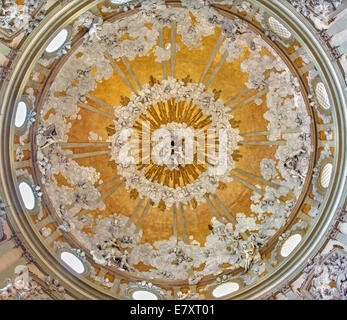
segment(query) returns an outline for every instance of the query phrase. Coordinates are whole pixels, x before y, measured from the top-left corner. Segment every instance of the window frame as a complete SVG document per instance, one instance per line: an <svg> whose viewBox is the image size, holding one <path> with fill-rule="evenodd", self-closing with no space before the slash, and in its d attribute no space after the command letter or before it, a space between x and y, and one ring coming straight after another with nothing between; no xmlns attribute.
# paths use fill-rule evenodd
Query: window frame
<svg viewBox="0 0 347 320"><path fill-rule="evenodd" d="M33 183L28 177L24 176L21 176L17 178L17 182L16 186L18 193L18 197L20 198L20 202L23 208L29 215L34 216L38 214L39 213L40 203L40 199L35 196L35 192L32 187ZM19 187L21 183L26 183L32 191L34 199L34 205L33 209L28 209L25 205L25 203L21 193Z"/></svg>
<svg viewBox="0 0 347 320"><path fill-rule="evenodd" d="M66 25L68 26L65 26L60 29L52 35L49 41L45 46L44 48L43 57L47 59L57 56L57 52L68 42L71 40L72 32L72 28L70 25ZM58 34L64 30L68 31L67 32L67 36L65 40L61 45L61 46L54 51L50 52L47 52L47 48Z"/></svg>

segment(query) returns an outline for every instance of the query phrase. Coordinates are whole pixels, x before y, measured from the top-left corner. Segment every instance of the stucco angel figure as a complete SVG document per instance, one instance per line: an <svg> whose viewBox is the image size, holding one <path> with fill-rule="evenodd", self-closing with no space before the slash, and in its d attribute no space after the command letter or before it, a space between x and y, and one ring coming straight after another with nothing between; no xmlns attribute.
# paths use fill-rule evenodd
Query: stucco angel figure
<svg viewBox="0 0 347 320"><path fill-rule="evenodd" d="M15 273L17 276L15 279L14 283L17 289L29 289L29 285L30 279L28 266L20 265L15 268Z"/></svg>
<svg viewBox="0 0 347 320"><path fill-rule="evenodd" d="M1 16L3 17L2 26L4 28L8 29L13 32L16 30L16 25L15 25L12 23L15 18L19 15L18 12L18 8L15 2L13 1L9 1L5 4L2 7L2 0L1 3Z"/></svg>
<svg viewBox="0 0 347 320"><path fill-rule="evenodd" d="M129 259L129 255L128 251L122 251L121 247L121 243L120 239L116 238L117 239L112 239L106 240L102 243L97 245L98 251L91 251L94 258L100 259L101 264L107 264L111 263L119 268L124 270L129 271L133 270L129 264L128 259Z"/></svg>
<svg viewBox="0 0 347 320"><path fill-rule="evenodd" d="M332 281L329 268L324 265L322 266L320 265L316 267L312 281L311 285L312 285L311 289L310 290L315 296L322 300L340 300L341 298L338 289L330 286L330 283L335 281Z"/></svg>
<svg viewBox="0 0 347 320"><path fill-rule="evenodd" d="M184 293L180 291L177 292L177 300L191 300L196 299L198 298L198 294L196 293L191 292L191 290L187 290L189 291L186 293Z"/></svg>
<svg viewBox="0 0 347 320"><path fill-rule="evenodd" d="M98 40L101 40L97 32L102 30L103 20L101 17L96 18L96 17L92 19L93 20L87 19L83 25L87 28L88 28L88 32L84 35L84 39L86 42L90 41L94 41L93 40L95 36Z"/></svg>
<svg viewBox="0 0 347 320"><path fill-rule="evenodd" d="M0 300L9 300L11 296L12 297L15 297L16 293L17 292L13 286L12 282L11 284L11 279L6 279L5 282L5 287L1 289L0 290Z"/></svg>
<svg viewBox="0 0 347 320"><path fill-rule="evenodd" d="M43 137L44 135L45 141L44 143L41 147L40 145L40 149L43 149L47 147L52 144L57 142L56 139L57 134L56 129L54 124L51 124L43 133Z"/></svg>
<svg viewBox="0 0 347 320"><path fill-rule="evenodd" d="M295 178L299 178L302 182L303 181L305 180L305 176L299 172L298 168L297 168L300 156L304 154L307 154L307 150L303 149L305 148L300 148L300 149L290 154L290 155L286 160L284 163L284 167L290 172L291 176Z"/></svg>
<svg viewBox="0 0 347 320"><path fill-rule="evenodd" d="M6 286L2 289L0 289L0 296L1 300L16 300L25 299L31 289L30 282L30 277L28 267L23 265L20 265L15 268L15 273L17 276L12 283L11 278L5 281Z"/></svg>
<svg viewBox="0 0 347 320"><path fill-rule="evenodd" d="M246 258L244 270L246 272L249 270L252 263L256 263L262 260L262 258L258 248L256 248L253 241L251 241L251 246L249 249L245 248L244 247L244 252L246 256Z"/></svg>

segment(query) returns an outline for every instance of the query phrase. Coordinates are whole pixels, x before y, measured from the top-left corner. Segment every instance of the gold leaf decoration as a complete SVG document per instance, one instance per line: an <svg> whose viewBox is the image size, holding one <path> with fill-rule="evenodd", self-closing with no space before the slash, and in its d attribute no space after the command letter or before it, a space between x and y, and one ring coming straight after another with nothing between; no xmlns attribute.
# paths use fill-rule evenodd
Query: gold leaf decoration
<svg viewBox="0 0 347 320"><path fill-rule="evenodd" d="M121 96L120 98L120 102L122 106L127 106L129 104L130 100L129 98L125 96Z"/></svg>

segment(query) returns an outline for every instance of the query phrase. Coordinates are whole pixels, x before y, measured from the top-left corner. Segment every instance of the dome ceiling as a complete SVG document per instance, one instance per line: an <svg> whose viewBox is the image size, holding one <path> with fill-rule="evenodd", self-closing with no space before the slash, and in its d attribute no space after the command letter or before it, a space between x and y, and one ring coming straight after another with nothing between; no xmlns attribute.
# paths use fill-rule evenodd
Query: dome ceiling
<svg viewBox="0 0 347 320"><path fill-rule="evenodd" d="M254 8L251 22L247 20L250 10L245 1L239 3L235 13L228 4L195 5L188 1L167 6L161 1L146 1L123 7L108 1L74 17L70 24L56 31L50 44L38 59L21 98L21 110L29 111L25 119L17 115L14 143L15 176L21 187L24 204L46 247L59 256L78 256L78 262L67 259L64 263L91 282L101 284L103 290L110 290L120 298L129 298L140 289L170 300L174 294L195 299L224 298L222 286L215 295L211 292L218 284L226 282L235 290L244 289L272 274L302 241L311 226L333 171L333 150L327 147L318 154L317 140L329 140L328 132L317 132L317 126L331 122L329 97L316 72L308 73L311 61L287 27L260 9ZM311 86L319 82L320 93L314 103L320 104L319 117L312 110ZM327 166L326 173L319 175L317 163L322 167ZM301 51L294 61L287 57Z"/></svg>
<svg viewBox="0 0 347 320"><path fill-rule="evenodd" d="M43 190L61 224L58 228L70 233L77 243L88 250L96 263L117 268L147 279L188 280L191 285L206 276L237 269L248 271L253 261L250 255L264 250L267 243L286 223L301 193L309 167L311 151L310 119L297 79L271 46L239 19L227 19L209 9L162 8L154 6L115 21L107 21L74 50L56 75L40 112L41 119L34 124L37 128L37 157ZM188 132L200 130L202 158L198 160L198 151L194 154L191 163L185 158ZM170 158L155 156L155 149L161 133L159 129L170 133ZM127 129L133 129L139 137L130 141L130 153L136 162L130 165L122 153L127 144L123 137ZM225 169L221 160L223 150L213 142L224 138L218 135L223 128L227 138ZM93 16L88 12L80 17L74 25L91 23ZM266 272L262 265L254 266L258 275ZM210 144L218 151L213 158L209 149ZM303 231L306 223L298 222L295 226ZM54 247L65 246L65 242L55 241ZM263 135L255 132L267 131L268 139ZM46 67L51 61L47 59L41 62Z"/></svg>

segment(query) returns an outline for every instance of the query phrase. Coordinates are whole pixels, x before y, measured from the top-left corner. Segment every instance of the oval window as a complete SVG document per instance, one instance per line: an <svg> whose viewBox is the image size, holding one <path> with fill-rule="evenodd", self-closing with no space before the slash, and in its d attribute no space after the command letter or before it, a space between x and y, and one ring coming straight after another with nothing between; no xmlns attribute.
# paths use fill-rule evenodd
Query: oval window
<svg viewBox="0 0 347 320"><path fill-rule="evenodd" d="M66 41L68 37L68 31L65 29L63 29L53 38L46 48L46 52L48 53L52 53L56 51L62 47Z"/></svg>
<svg viewBox="0 0 347 320"><path fill-rule="evenodd" d="M35 198L34 193L31 187L28 183L24 182L21 182L19 185L19 191L23 200L25 207L29 210L33 210L35 207Z"/></svg>
<svg viewBox="0 0 347 320"><path fill-rule="evenodd" d="M60 257L62 261L74 271L79 274L81 274L85 271L85 267L81 260L73 254L69 252L65 251L61 253Z"/></svg>
<svg viewBox="0 0 347 320"><path fill-rule="evenodd" d="M302 239L302 237L300 234L296 234L289 237L282 246L281 252L281 256L285 257L289 256L294 249L295 249Z"/></svg>
<svg viewBox="0 0 347 320"><path fill-rule="evenodd" d="M281 24L278 20L273 17L270 17L268 20L269 25L272 31L282 38L287 39L291 37L291 34L289 30Z"/></svg>
<svg viewBox="0 0 347 320"><path fill-rule="evenodd" d="M334 166L330 163L329 163L325 165L321 173L320 181L323 188L328 188L330 181L332 173L333 167Z"/></svg>
<svg viewBox="0 0 347 320"><path fill-rule="evenodd" d="M239 288L239 284L235 282L228 282L223 284L222 284L215 288L212 293L214 297L218 298L234 292L238 290Z"/></svg>
<svg viewBox="0 0 347 320"><path fill-rule="evenodd" d="M26 120L28 112L28 108L26 103L22 101L20 101L17 106L17 108L15 116L15 126L18 128L22 127L24 124Z"/></svg>
<svg viewBox="0 0 347 320"><path fill-rule="evenodd" d="M316 95L318 102L323 109L327 110L331 107L328 94L324 85L322 82L319 82L316 86L315 93L316 91Z"/></svg>
<svg viewBox="0 0 347 320"><path fill-rule="evenodd" d="M158 297L153 293L148 291L138 290L132 294L132 298L135 300L158 300Z"/></svg>

